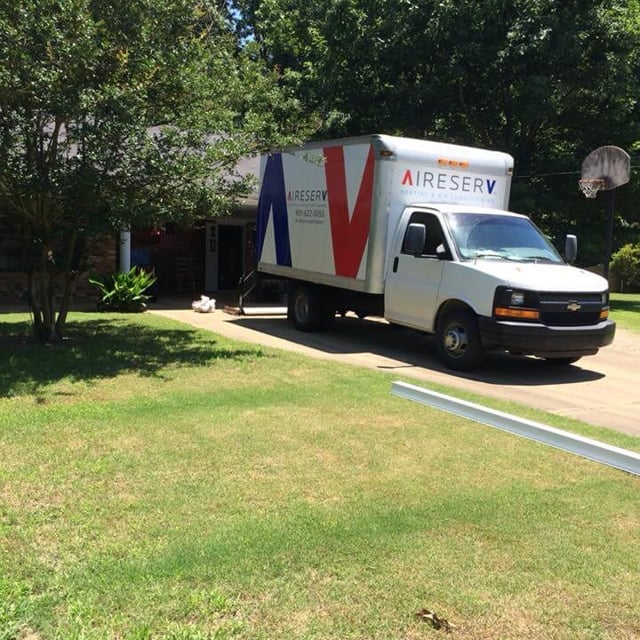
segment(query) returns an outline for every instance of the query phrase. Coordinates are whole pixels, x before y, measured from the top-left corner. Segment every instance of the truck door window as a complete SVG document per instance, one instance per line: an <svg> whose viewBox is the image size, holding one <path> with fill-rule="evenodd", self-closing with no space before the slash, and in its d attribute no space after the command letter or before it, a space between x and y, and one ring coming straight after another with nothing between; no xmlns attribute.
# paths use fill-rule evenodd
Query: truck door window
<svg viewBox="0 0 640 640"><path fill-rule="evenodd" d="M445 237L439 219L433 214L425 212L414 212L411 216L409 223L423 224L426 229L426 234L425 243L422 252L422 256L427 257L437 257L436 252L437 247L442 244L446 245ZM411 253L405 250L406 242L406 231L403 243L402 253Z"/></svg>

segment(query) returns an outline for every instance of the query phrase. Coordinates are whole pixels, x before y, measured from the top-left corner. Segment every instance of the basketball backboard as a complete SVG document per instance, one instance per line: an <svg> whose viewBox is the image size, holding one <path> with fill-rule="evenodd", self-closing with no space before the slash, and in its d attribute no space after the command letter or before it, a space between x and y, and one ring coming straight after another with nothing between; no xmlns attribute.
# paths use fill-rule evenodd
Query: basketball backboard
<svg viewBox="0 0 640 640"><path fill-rule="evenodd" d="M630 156L621 148L609 145L600 147L591 152L583 161L580 184L581 189L589 196L588 189L595 187L595 190L610 190L629 182L630 176Z"/></svg>
<svg viewBox="0 0 640 640"><path fill-rule="evenodd" d="M631 164L629 155L623 150L615 146L604 146L596 149L589 154L583 162L579 186L584 195L588 198L595 198L599 190L610 191L608 202L608 216L603 274L606 279L609 275L609 266L612 250L616 188L629 182Z"/></svg>

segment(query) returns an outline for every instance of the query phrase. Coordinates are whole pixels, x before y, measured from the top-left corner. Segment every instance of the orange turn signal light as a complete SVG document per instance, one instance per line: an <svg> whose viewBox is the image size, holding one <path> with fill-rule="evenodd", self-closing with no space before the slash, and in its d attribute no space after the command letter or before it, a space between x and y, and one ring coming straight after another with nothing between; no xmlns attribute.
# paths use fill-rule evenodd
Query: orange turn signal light
<svg viewBox="0 0 640 640"><path fill-rule="evenodd" d="M496 307L494 310L494 314L499 317L506 318L513 318L531 320L539 320L540 314L538 310L532 309L518 309L512 308Z"/></svg>
<svg viewBox="0 0 640 640"><path fill-rule="evenodd" d="M465 169L469 167L469 161L463 161L452 159L442 158L438 158L438 164L442 166L456 167Z"/></svg>

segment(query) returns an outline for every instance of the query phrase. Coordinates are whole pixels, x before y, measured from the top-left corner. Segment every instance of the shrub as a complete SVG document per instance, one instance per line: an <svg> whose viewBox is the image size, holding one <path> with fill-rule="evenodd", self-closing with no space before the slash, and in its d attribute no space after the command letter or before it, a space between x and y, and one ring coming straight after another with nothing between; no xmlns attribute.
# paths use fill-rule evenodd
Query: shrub
<svg viewBox="0 0 640 640"><path fill-rule="evenodd" d="M640 289L640 244L627 244L612 255L611 269L621 277L625 289Z"/></svg>
<svg viewBox="0 0 640 640"><path fill-rule="evenodd" d="M89 279L90 283L95 285L100 289L101 298L98 304L98 308L103 311L130 312L141 312L146 310L146 304L152 296L146 293L156 280L153 274L134 266L127 272L120 272L102 277Z"/></svg>

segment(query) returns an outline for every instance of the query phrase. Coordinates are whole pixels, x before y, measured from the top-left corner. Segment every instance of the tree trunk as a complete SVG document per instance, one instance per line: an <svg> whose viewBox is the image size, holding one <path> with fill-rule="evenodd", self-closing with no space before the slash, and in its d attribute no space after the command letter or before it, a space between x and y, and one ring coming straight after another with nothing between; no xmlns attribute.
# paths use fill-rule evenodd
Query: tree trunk
<svg viewBox="0 0 640 640"><path fill-rule="evenodd" d="M61 300L57 319L55 322L55 329L57 340L62 340L64 336L64 331L66 324L67 317L70 305L75 289L78 272L74 270L65 274L65 279L64 292Z"/></svg>
<svg viewBox="0 0 640 640"><path fill-rule="evenodd" d="M54 271L55 267L52 251L45 246L42 251L39 259L32 269L29 275L28 299L32 314L34 338L41 343L49 344L58 342L58 337L56 332L55 291L56 280Z"/></svg>
<svg viewBox="0 0 640 640"><path fill-rule="evenodd" d="M34 270L29 274L29 283L28 300L32 315L33 325L33 334L35 339L44 344L50 344L58 342L55 324L55 315L53 287L52 279L46 268Z"/></svg>
<svg viewBox="0 0 640 640"><path fill-rule="evenodd" d="M70 306L74 293L84 248L84 242L80 240L79 232L74 231L67 237L65 253L58 265L54 259L52 251L47 249L43 250L37 263L29 274L28 300L33 320L33 334L35 339L44 344L52 344L61 342L64 336L66 323Z"/></svg>

